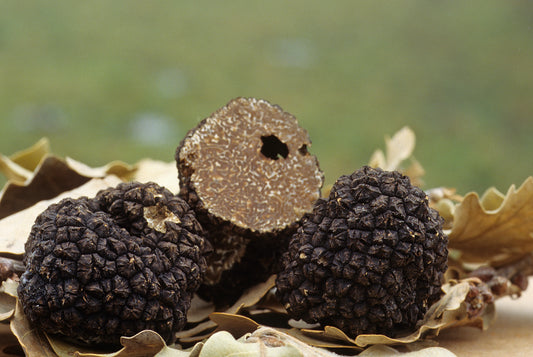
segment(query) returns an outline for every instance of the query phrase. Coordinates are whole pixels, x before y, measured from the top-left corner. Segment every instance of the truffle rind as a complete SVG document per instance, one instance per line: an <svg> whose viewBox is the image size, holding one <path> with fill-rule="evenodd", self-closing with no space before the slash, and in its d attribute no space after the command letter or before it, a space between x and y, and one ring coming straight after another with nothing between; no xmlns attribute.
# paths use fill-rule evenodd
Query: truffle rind
<svg viewBox="0 0 533 357"><path fill-rule="evenodd" d="M305 216L300 227L291 239L288 252L283 256L282 269L276 280L277 295L291 317L313 323L338 327L351 336L367 333L378 333L392 335L412 330L430 306L441 297L441 286L447 265L447 238L442 229L443 220L436 211L429 207L427 197L421 189L411 185L409 178L401 174L368 167L364 167L351 174L340 177L333 186L328 200L320 199L311 214Z"/></svg>
<svg viewBox="0 0 533 357"><path fill-rule="evenodd" d="M32 325L52 334L61 334L82 343L119 345L120 336L130 336L145 329L155 330L168 342L173 342L175 333L184 327L192 296L199 286L206 268L204 253L208 248L200 225L186 202L154 183L134 183L125 183L99 192L95 198L66 199L50 206L37 217L27 242L25 260L26 270L21 277L18 293L24 312Z"/></svg>

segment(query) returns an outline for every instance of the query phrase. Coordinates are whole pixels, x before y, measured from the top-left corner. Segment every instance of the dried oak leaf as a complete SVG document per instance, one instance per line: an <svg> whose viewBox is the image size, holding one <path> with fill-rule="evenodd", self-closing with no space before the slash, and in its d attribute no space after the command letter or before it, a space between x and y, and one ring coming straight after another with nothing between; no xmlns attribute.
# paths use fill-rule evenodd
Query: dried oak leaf
<svg viewBox="0 0 533 357"><path fill-rule="evenodd" d="M108 187L116 185L122 181L115 176L109 176L102 179L93 179L78 187L69 191L63 192L51 199L40 201L25 209L10 215L0 220L0 255L6 254L9 255L24 255L24 245L29 235L32 226L37 216L53 203L59 202L62 199L67 197L76 198L82 196L87 196L92 197L99 191Z"/></svg>
<svg viewBox="0 0 533 357"><path fill-rule="evenodd" d="M16 302L16 298L5 293L4 292L0 292L0 322L1 322L10 318L13 314L15 310Z"/></svg>
<svg viewBox="0 0 533 357"><path fill-rule="evenodd" d="M0 286L0 322L9 319L14 314L17 302L17 292L18 282L11 279L6 279Z"/></svg>
<svg viewBox="0 0 533 357"><path fill-rule="evenodd" d="M402 172L404 175L409 176L414 185L420 186L421 182L421 177L426 173L422 167L412 156L415 146L416 139L413 131L408 127L403 127L391 137L386 136L385 141L386 147L385 152L379 149L373 153L369 162L369 166L376 168L379 167L390 172L396 170ZM404 169L401 168L401 164L407 159L411 159L410 165Z"/></svg>
<svg viewBox="0 0 533 357"><path fill-rule="evenodd" d="M155 182L177 194L180 185L177 180L177 169L174 162L169 163L148 159L144 159L133 165L127 164L121 161L113 161L101 167L92 167L68 157L64 159L51 154L48 140L43 138L31 147L16 153L8 157L0 154L0 170L9 180L0 193L0 219L29 207L42 200L49 200L64 192L80 186L94 178L103 178L113 175L124 181Z"/></svg>
<svg viewBox="0 0 533 357"><path fill-rule="evenodd" d="M458 283L448 283L443 286L443 290L445 293L441 299L431 306L416 331L402 337L392 338L384 335L372 334L362 334L353 339L348 336L342 331L335 327L327 326L322 330L316 330L302 329L301 332L318 340L335 341L339 343L350 344L360 347L365 347L371 345L393 345L408 344L419 340L431 334L437 334L442 329L460 324L464 326L472 322L469 318L468 313L467 305L465 301L470 290L471 285L469 281L463 281Z"/></svg>
<svg viewBox="0 0 533 357"><path fill-rule="evenodd" d="M50 149L49 139L43 138L30 147L7 157L3 155L0 155L0 170L6 177L10 181L22 184L30 177L35 169L44 157L49 153Z"/></svg>
<svg viewBox="0 0 533 357"><path fill-rule="evenodd" d="M100 350L93 350L89 347L82 347L69 343L64 340L55 338L47 335L50 345L58 357L150 357L154 356L163 357L190 357L197 356L201 345L190 351L184 351L167 346L165 342L160 335L153 331L149 330L144 330L131 337L121 337L121 343L123 348L114 352L104 352Z"/></svg>
<svg viewBox="0 0 533 357"><path fill-rule="evenodd" d="M91 167L81 162L75 160L66 156L65 161L69 167L78 173L84 176L94 178L100 178L112 175L116 176L124 181L135 181L143 183L150 182L154 182L170 190L171 192L176 193L179 191L179 181L176 179L178 175L177 169L174 162L166 162L145 158L132 165L127 164L121 161L115 160L103 166L97 167Z"/></svg>
<svg viewBox="0 0 533 357"><path fill-rule="evenodd" d="M533 176L529 176L517 190L513 184L505 195L493 188L487 191L481 198L475 193L470 193L465 196L462 202L455 207L452 227L448 233L449 239L449 247L461 251L461 261L471 263L488 263L493 266L497 266L514 261L533 251Z"/></svg>
<svg viewBox="0 0 533 357"><path fill-rule="evenodd" d="M16 337L12 333L10 329L9 324L0 324L0 357L7 357L24 356L24 352L21 347Z"/></svg>
<svg viewBox="0 0 533 357"><path fill-rule="evenodd" d="M42 200L48 200L66 191L71 190L82 185L91 179L82 175L71 169L64 160L54 156L45 156L30 177L22 183L17 181L9 181L4 187L0 195L0 219L29 207Z"/></svg>
<svg viewBox="0 0 533 357"><path fill-rule="evenodd" d="M12 332L18 340L26 356L58 357L52 349L44 333L33 328L30 324L23 312L20 303L17 304L14 314L11 319L10 326Z"/></svg>
<svg viewBox="0 0 533 357"><path fill-rule="evenodd" d="M205 342L200 355L201 357L228 356L263 356L296 357L302 356L299 350L288 344L275 344L272 338L265 338L262 336L257 336L253 334L249 336L244 336L237 340L229 333L224 330L215 334ZM305 356L315 357L316 356L332 356L332 354L305 354Z"/></svg>
<svg viewBox="0 0 533 357"><path fill-rule="evenodd" d="M93 178L103 178L112 174L123 180L129 179L137 169L124 163L116 161L100 168L91 168L71 158L62 159L50 153L50 146L47 139L43 138L31 147L16 153L8 157L0 154L0 170L9 180L3 188L0 194L0 219L29 207L42 200L48 200L64 192L79 187Z"/></svg>
<svg viewBox="0 0 533 357"><path fill-rule="evenodd" d="M227 314L237 314L241 309L253 306L259 302L275 285L275 275L273 275L265 281L253 286L246 290L240 298L230 307L223 312ZM201 323L190 328L179 331L176 335L180 342L185 343L190 343L199 341L211 335L214 331L214 328L218 325L212 320L201 322ZM191 314L196 314L196 312L192 310ZM195 307L194 303L191 308L191 309Z"/></svg>
<svg viewBox="0 0 533 357"><path fill-rule="evenodd" d="M195 294L191 301L191 305L187 313L187 323L198 323L208 319L210 314L215 311L215 307L213 302L206 301L202 299L197 295Z"/></svg>

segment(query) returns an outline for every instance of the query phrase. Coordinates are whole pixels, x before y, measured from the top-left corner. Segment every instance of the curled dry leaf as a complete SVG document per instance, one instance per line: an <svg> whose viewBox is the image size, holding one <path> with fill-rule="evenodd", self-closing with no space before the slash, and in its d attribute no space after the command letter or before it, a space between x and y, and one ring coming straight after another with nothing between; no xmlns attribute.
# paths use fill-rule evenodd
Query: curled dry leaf
<svg viewBox="0 0 533 357"><path fill-rule="evenodd" d="M15 298L17 298L18 297L17 292L18 284L19 284L18 280L10 279L8 279L1 283L0 292L2 292Z"/></svg>
<svg viewBox="0 0 533 357"><path fill-rule="evenodd" d="M410 177L412 183L419 186L421 183L421 177L426 173L422 167L417 161L412 158L412 154L415 147L416 138L414 132L408 127L403 127L391 137L386 136L385 141L386 147L385 152L379 149L374 152L369 162L369 166L374 167L379 167L385 170L390 171L397 170ZM400 166L402 162L410 158L411 158L411 165L403 170Z"/></svg>
<svg viewBox="0 0 533 357"><path fill-rule="evenodd" d="M133 179L136 170L134 166L129 165L121 161L116 160L109 163L103 166L99 167L91 167L83 163L73 159L67 156L64 161L70 169L83 176L90 178L102 178L111 175L118 177L124 181L128 181Z"/></svg>
<svg viewBox="0 0 533 357"><path fill-rule="evenodd" d="M18 152L8 157L0 154L0 170L7 178L9 180L18 184L22 184L32 176L33 172L37 167L43 158L49 153L50 147L49 140L46 138L42 138L31 147Z"/></svg>
<svg viewBox="0 0 533 357"><path fill-rule="evenodd" d="M54 156L46 156L40 163L33 174L23 183L9 182L4 186L0 199L0 219L29 207L40 201L52 199L63 192L73 189L82 185L91 179L74 171L67 165L65 161Z"/></svg>
<svg viewBox="0 0 533 357"><path fill-rule="evenodd" d="M241 315L225 313L213 313L208 317L217 324L216 332L221 331L226 331L232 334L236 338L240 337L247 333L251 333L261 326L251 319L247 317Z"/></svg>
<svg viewBox="0 0 533 357"><path fill-rule="evenodd" d="M103 179L93 179L82 185L72 190L64 192L49 200L40 201L30 207L4 218L0 220L0 255L3 253L19 255L24 254L24 245L30 232L36 217L50 205L59 201L64 198L69 197L76 198L82 196L94 196L99 190L104 189L110 186L114 186L122 181L114 176L109 176Z"/></svg>
<svg viewBox="0 0 533 357"><path fill-rule="evenodd" d="M0 292L0 322L4 321L10 318L13 314L15 310L16 302L16 298L7 294L3 292Z"/></svg>
<svg viewBox="0 0 533 357"><path fill-rule="evenodd" d="M191 301L191 305L187 313L187 319L188 323L197 323L208 319L210 314L215 311L215 307L213 303L202 299L197 295L195 294Z"/></svg>
<svg viewBox="0 0 533 357"><path fill-rule="evenodd" d="M177 168L175 162L165 162L149 159L143 159L133 165L129 165L121 161L116 160L100 167L92 167L68 157L65 160L69 167L81 175L92 178L102 178L110 175L114 175L124 181L154 182L170 190L171 192L176 193L179 191L179 185Z"/></svg>
<svg viewBox="0 0 533 357"><path fill-rule="evenodd" d="M461 251L461 261L472 263L488 263L493 266L500 266L519 259L533 250L533 203L533 177L529 177L517 190L513 184L504 196L495 189L488 190L481 198L475 193L468 193L455 209L452 229L448 232L450 248Z"/></svg>
<svg viewBox="0 0 533 357"><path fill-rule="evenodd" d="M14 334L22 348L26 356L58 357L52 349L44 333L33 328L22 311L22 307L18 301L15 310L10 322L10 327L13 334Z"/></svg>
<svg viewBox="0 0 533 357"><path fill-rule="evenodd" d="M4 321L10 318L14 314L17 302L17 292L18 282L11 279L6 279L8 280L3 281L0 287L0 322Z"/></svg>
<svg viewBox="0 0 533 357"><path fill-rule="evenodd" d="M70 357L74 356L79 357L151 357L156 356L183 357L191 357L191 351L183 351L169 347L166 344L159 334L150 330L144 330L131 337L121 337L121 343L123 348L114 352L105 352L88 347L81 347L67 342L61 339L58 339L48 336L48 340L55 353L60 357Z"/></svg>
<svg viewBox="0 0 533 357"><path fill-rule="evenodd" d="M472 322L469 318L466 300L472 284L468 281L463 281L458 283L452 282L444 285L443 289L445 293L439 301L432 305L419 325L418 329L412 333L402 337L392 338L384 335L370 334L358 335L355 339L351 338L339 329L331 326L327 326L322 330L302 330L303 333L318 339L331 340L346 344L351 344L360 347L365 347L371 345L394 345L411 343L431 334L437 334L442 329L458 324L465 325Z"/></svg>
<svg viewBox="0 0 533 357"><path fill-rule="evenodd" d="M121 161L113 161L103 166L94 168L68 157L63 159L51 154L48 140L44 138L29 148L8 157L0 154L0 170L9 180L3 189L0 198L0 219L31 206L42 200L49 200L64 192L76 188L94 178L103 178L113 175L124 181L136 180L142 182L152 181L170 189L174 194L179 190L179 184L177 177L177 169L174 162L164 162L148 159L141 160L136 165L129 165Z"/></svg>
<svg viewBox="0 0 533 357"><path fill-rule="evenodd" d="M463 197L456 193L456 190L452 188L442 187L426 190L429 199L429 203L430 207L436 209L444 220L443 229L450 229L452 228L456 205L463 200Z"/></svg>
<svg viewBox="0 0 533 357"><path fill-rule="evenodd" d="M246 290L236 303L224 311L227 314L237 314L241 309L255 305L275 286L275 274L269 278L269 279ZM178 332L176 336L180 341L189 343L200 340L210 335L213 332L206 333L206 331L213 330L217 325L214 321L210 320L201 323L189 329ZM190 314L196 314L194 311Z"/></svg>
<svg viewBox="0 0 533 357"><path fill-rule="evenodd" d="M11 258L4 257L0 257L0 283L8 279L18 279L18 276L23 272L25 268L23 264L20 260Z"/></svg>
<svg viewBox="0 0 533 357"><path fill-rule="evenodd" d="M132 180L143 182L147 182L152 181L168 189L172 192L176 194L179 192L179 184L177 167L175 162L165 162L149 159L143 159L134 165L135 171Z"/></svg>
<svg viewBox="0 0 533 357"><path fill-rule="evenodd" d="M0 324L0 357L7 357L24 356L24 353L18 342L16 338L12 333L9 327L9 324Z"/></svg>
<svg viewBox="0 0 533 357"><path fill-rule="evenodd" d="M260 327L249 336L245 337L245 341L248 343L257 343L269 347L280 347L284 346L291 347L298 352L297 356L322 357L337 356L337 354L318 348L309 345L288 334L269 327Z"/></svg>
<svg viewBox="0 0 533 357"><path fill-rule="evenodd" d="M200 357L231 356L265 356L288 357L298 357L302 356L296 349L289 345L273 346L266 343L262 340L246 336L237 340L229 333L225 331L221 331L216 333L207 340L201 350Z"/></svg>

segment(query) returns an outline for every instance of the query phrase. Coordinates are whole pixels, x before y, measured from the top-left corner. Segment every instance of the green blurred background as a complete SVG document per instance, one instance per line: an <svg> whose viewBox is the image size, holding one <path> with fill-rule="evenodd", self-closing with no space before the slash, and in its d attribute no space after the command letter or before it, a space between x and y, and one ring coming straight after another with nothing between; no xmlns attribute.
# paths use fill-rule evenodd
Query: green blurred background
<svg viewBox="0 0 533 357"><path fill-rule="evenodd" d="M50 1L1 1L0 6L0 152L7 155L29 146L43 136L50 137L53 152L97 167L117 158L132 164L145 157L170 161L181 138L200 120L239 95L265 98L295 115L314 141L310 151L318 157L328 184L368 162L373 150L384 147L384 135L391 135L404 126L410 126L418 136L415 156L426 170L425 187L450 186L463 193L473 190L481 192L493 185L504 191L512 184L521 184L533 171L533 1L355 1L351 0L313 1L196 1L90 1L86 2Z"/></svg>

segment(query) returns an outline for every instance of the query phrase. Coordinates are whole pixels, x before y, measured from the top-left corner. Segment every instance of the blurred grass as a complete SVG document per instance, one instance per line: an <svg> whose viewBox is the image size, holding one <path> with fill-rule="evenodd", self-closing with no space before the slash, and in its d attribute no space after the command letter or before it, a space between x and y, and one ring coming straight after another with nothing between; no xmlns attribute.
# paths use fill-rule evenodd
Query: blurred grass
<svg viewBox="0 0 533 357"><path fill-rule="evenodd" d="M416 157L426 169L426 187L455 186L459 192L482 191L493 185L503 191L533 174L533 27L533 2L484 0L461 2L411 1L389 2L334 0L329 2L285 1L254 2L246 1L147 2L102 0L89 2L33 1L26 2L6 1L0 3L0 153L10 154L32 144L44 135L50 137L53 152L97 166L118 158L131 164L146 156L171 162L178 142L192 126L236 96L253 96L267 99L295 115L314 141L310 151L318 157L328 184L368 162L373 151L384 146L383 138L408 124L417 134Z"/></svg>

